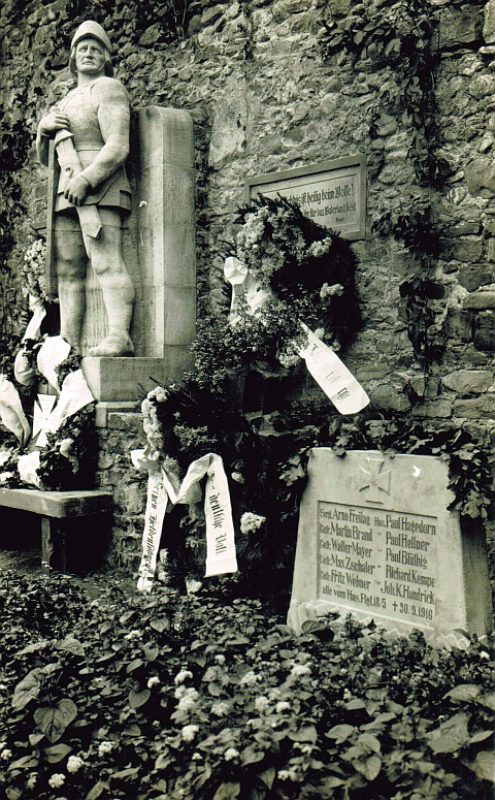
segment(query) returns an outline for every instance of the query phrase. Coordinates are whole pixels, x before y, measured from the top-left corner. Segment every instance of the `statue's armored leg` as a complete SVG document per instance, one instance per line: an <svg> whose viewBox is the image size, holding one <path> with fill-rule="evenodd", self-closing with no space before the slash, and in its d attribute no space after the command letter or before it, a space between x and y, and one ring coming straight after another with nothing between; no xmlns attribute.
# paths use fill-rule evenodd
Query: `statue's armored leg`
<svg viewBox="0 0 495 800"><path fill-rule="evenodd" d="M133 355L134 349L129 333L132 315L134 298L134 287L122 255L122 233L120 212L108 209L100 209L103 226L98 239L85 239L91 259L91 263L99 282L108 319L108 333L101 342L90 350L89 354L95 356L120 356Z"/></svg>
<svg viewBox="0 0 495 800"><path fill-rule="evenodd" d="M77 217L70 214L59 213L55 214L54 221L55 261L58 280L58 292L60 308L60 334L78 351L80 344L81 332L85 311L85 280L87 265L87 256Z"/></svg>

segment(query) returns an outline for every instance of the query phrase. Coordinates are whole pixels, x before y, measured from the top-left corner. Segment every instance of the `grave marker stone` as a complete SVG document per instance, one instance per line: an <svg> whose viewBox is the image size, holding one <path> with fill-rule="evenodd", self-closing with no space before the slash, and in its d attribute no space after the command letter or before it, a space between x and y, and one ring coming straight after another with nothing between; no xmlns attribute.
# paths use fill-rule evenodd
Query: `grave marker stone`
<svg viewBox="0 0 495 800"><path fill-rule="evenodd" d="M462 530L459 513L447 510L454 496L448 488L448 465L443 461L432 456L398 455L392 458L377 451L353 451L340 458L327 448L312 449L308 467L309 479L301 505L293 587L288 622L297 633L303 631L305 622L330 612L351 613L361 620L374 620L388 629L402 634L418 627L435 644L464 644L465 640L455 629L483 635L490 630L491 614L487 561L481 524L468 532Z"/></svg>

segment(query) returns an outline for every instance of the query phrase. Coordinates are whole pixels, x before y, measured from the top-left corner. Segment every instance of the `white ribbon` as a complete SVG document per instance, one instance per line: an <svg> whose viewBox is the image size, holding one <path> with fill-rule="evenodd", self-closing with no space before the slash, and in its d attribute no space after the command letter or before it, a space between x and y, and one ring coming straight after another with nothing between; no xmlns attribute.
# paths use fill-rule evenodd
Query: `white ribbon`
<svg viewBox="0 0 495 800"><path fill-rule="evenodd" d="M321 341L307 326L302 324L309 340L307 344L298 354L304 359L309 372L341 414L356 414L369 404L370 400L364 389L333 350Z"/></svg>
<svg viewBox="0 0 495 800"><path fill-rule="evenodd" d="M68 356L72 347L65 339L60 336L53 337L47 337L43 343L38 353L37 360L37 365L40 372L50 385L54 387L59 393L60 389L55 370Z"/></svg>
<svg viewBox="0 0 495 800"><path fill-rule="evenodd" d="M200 481L207 475L204 504L207 552L205 577L229 573L237 571L236 547L231 505L228 483L221 457L216 454L209 453L191 463L184 479L179 487L174 476L158 465L158 461L147 458L145 450L131 451L132 463L138 468L148 470L148 490L142 544L142 557L139 571L138 590L150 590L154 577L163 523L168 501L173 505L198 503L201 499Z"/></svg>
<svg viewBox="0 0 495 800"><path fill-rule="evenodd" d="M240 299L243 297L246 302L249 312L252 316L272 295L269 291L262 289L259 283L245 264L235 257L229 257L225 259L224 268L224 273L225 279L232 285L232 294L230 316L231 321L235 320L238 314Z"/></svg>
<svg viewBox="0 0 495 800"><path fill-rule="evenodd" d="M25 444L29 438L31 431L30 426L24 413L18 392L12 382L7 379L4 375L0 374L0 419L4 426L16 436L21 446Z"/></svg>
<svg viewBox="0 0 495 800"><path fill-rule="evenodd" d="M145 522L142 540L142 555L139 570L139 574L137 587L138 591L151 591L155 573L164 517L167 510L168 498L163 479L164 470L160 469L159 461L147 458L144 450L135 450L131 452L131 461L136 468L148 471L147 501L145 515Z"/></svg>
<svg viewBox="0 0 495 800"><path fill-rule="evenodd" d="M38 471L40 463L40 450L35 450L31 452L23 455L18 458L18 470L20 478L23 482L34 486L40 489L41 482L38 476Z"/></svg>
<svg viewBox="0 0 495 800"><path fill-rule="evenodd" d="M81 369L79 368L65 377L57 404L50 415L48 429L52 432L56 432L68 418L76 413L90 403L94 402L94 398L91 392Z"/></svg>
<svg viewBox="0 0 495 800"><path fill-rule="evenodd" d="M32 312L32 316L27 326L24 334L21 340L24 342L29 339L39 339L41 324L46 315L46 310L42 301L37 296L29 295L29 307ZM26 386L32 385L36 379L36 373L29 363L23 346L14 358L14 376L19 383Z"/></svg>

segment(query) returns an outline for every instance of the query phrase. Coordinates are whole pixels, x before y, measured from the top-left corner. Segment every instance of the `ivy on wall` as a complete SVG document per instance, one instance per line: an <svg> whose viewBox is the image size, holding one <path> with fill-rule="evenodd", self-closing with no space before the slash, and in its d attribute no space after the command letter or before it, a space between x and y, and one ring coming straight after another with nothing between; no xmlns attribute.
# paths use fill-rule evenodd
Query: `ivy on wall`
<svg viewBox="0 0 495 800"><path fill-rule="evenodd" d="M435 262L439 251L438 234L435 228L431 202L432 192L442 187L447 165L437 154L440 138L435 117L435 76L439 58L437 35L438 29L438 9L428 0L385 0L379 3L352 3L350 14L340 15L331 0L326 5L325 31L321 43L323 58L328 61L344 49L351 58L355 68L366 72L383 70L386 78L378 89L378 97L369 119L369 138L373 148L370 163L370 176L375 179L385 165L387 140L383 132L389 122L407 134L409 143L408 162L412 165L417 186L408 195L402 193L393 204L381 209L372 228L383 235L391 235L404 244L415 257L413 269L400 286L401 312L408 325L409 336L416 355L424 363L426 373L431 363L441 357L445 342L444 334L437 321L435 302L444 297L444 287L434 279Z"/></svg>

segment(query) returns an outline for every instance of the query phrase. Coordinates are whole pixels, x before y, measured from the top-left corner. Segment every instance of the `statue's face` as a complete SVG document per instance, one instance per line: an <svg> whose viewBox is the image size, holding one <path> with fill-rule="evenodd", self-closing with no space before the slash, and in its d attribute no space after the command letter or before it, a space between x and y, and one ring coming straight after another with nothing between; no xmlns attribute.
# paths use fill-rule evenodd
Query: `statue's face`
<svg viewBox="0 0 495 800"><path fill-rule="evenodd" d="M91 75L98 75L104 72L105 62L105 51L102 45L94 39L90 38L86 38L77 43L75 55L76 69L79 72Z"/></svg>

